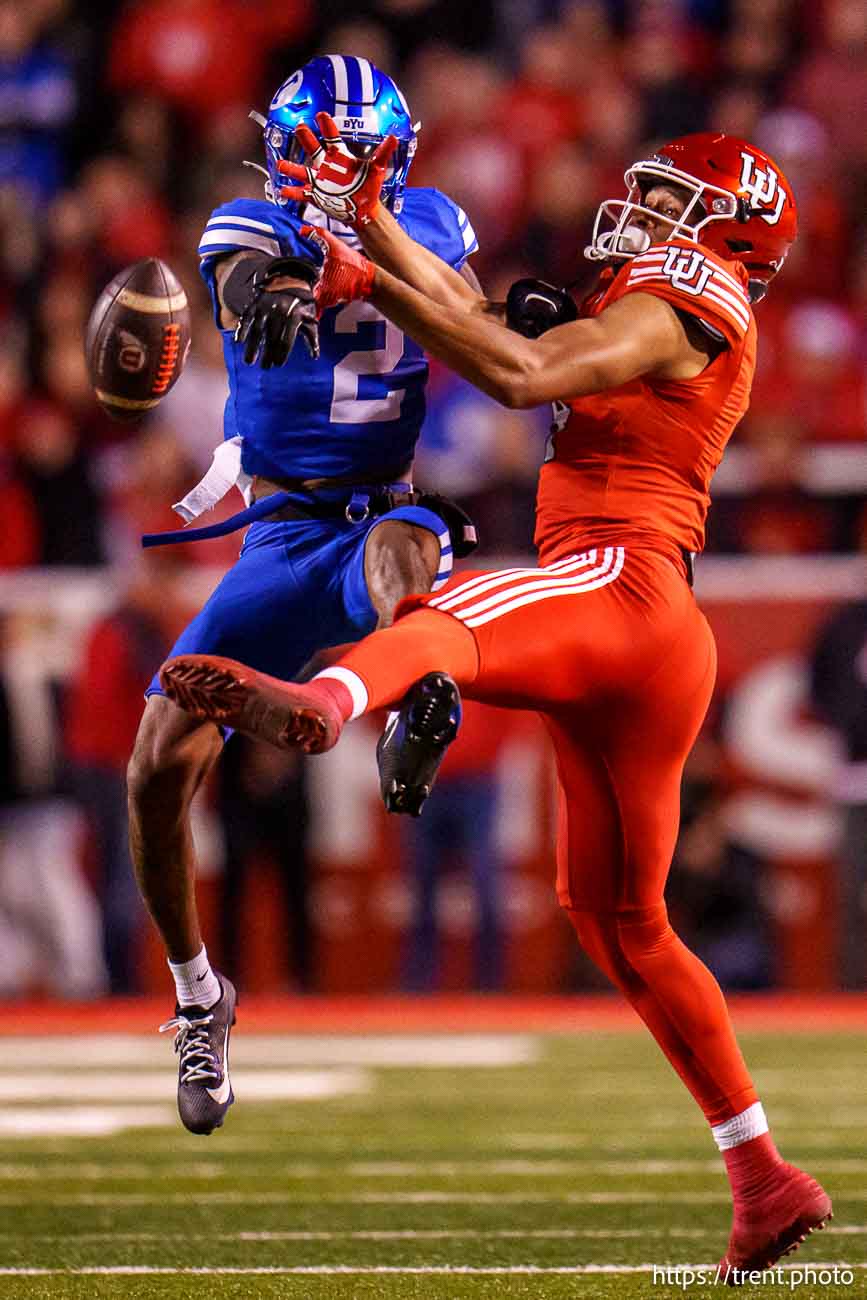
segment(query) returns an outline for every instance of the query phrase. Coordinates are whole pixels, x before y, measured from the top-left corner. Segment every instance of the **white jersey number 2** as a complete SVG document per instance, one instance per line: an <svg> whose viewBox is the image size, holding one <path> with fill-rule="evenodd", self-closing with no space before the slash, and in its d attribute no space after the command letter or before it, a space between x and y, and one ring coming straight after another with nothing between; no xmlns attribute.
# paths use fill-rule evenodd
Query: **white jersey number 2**
<svg viewBox="0 0 867 1300"><path fill-rule="evenodd" d="M333 424L361 424L374 421L380 422L398 420L406 389L395 389L379 397L359 398L359 375L385 375L394 370L400 361L404 351L404 334L396 325L382 316L370 302L356 301L349 304L339 311L334 322L335 334L356 333L362 322L383 322L385 326L385 341L381 348L352 351L335 366L330 418Z"/></svg>

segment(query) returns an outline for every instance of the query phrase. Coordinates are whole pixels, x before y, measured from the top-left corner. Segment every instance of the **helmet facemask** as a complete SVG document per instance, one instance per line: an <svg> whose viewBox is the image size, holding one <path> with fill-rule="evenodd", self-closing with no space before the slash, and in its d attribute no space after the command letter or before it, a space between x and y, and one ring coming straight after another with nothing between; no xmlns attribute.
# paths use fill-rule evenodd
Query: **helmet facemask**
<svg viewBox="0 0 867 1300"><path fill-rule="evenodd" d="M698 243L701 230L713 221L730 220L738 214L738 200L730 191L704 182L661 161L651 159L634 164L623 176L629 194L625 200L605 200L597 210L591 242L584 250L587 259L601 261L629 259L646 251L654 243L649 233L633 222L636 213L647 217L655 224L669 224L670 230L663 242L679 238ZM678 219L670 219L644 205L643 200L649 190L660 185L685 190L688 198Z"/></svg>
<svg viewBox="0 0 867 1300"><path fill-rule="evenodd" d="M410 163L415 152L416 144L415 139L400 141L388 162L381 190L382 201L393 213L398 214L402 205L402 193ZM344 130L341 134L343 145L354 157L362 159L370 155L385 137L362 132L350 133ZM306 160L305 151L292 132L277 159L284 158L292 162L303 164ZM266 152L270 155L272 151L269 147L268 135L266 131ZM269 171L273 162L269 155ZM276 160L273 165L276 172Z"/></svg>
<svg viewBox="0 0 867 1300"><path fill-rule="evenodd" d="M247 161L243 164L263 172L267 177L265 185L266 197L271 201L282 205L286 202L278 192L287 183L279 170L279 164L282 160L303 164L306 160L305 151L292 131L269 122L260 113L252 112L248 115L263 128L266 166ZM398 191L402 189L415 148L415 141L401 141L388 163L382 190L383 201L393 212L400 212L400 206L396 202ZM367 157L380 142L380 137L360 133L350 139L342 132L344 146L357 158Z"/></svg>

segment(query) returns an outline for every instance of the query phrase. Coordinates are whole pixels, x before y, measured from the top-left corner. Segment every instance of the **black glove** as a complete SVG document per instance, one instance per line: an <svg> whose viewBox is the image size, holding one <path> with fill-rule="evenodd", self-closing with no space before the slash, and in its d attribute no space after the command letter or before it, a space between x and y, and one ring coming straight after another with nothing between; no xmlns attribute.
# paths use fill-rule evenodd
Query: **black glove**
<svg viewBox="0 0 867 1300"><path fill-rule="evenodd" d="M442 518L448 529L455 558L464 558L477 548L479 543L476 527L470 516L455 502L437 493L421 493L416 503L419 506L430 510Z"/></svg>
<svg viewBox="0 0 867 1300"><path fill-rule="evenodd" d="M313 289L299 287L291 290L269 291L263 288L254 294L239 320L235 332L235 340L245 344L244 362L249 365L259 363L263 369L284 365L290 355L298 334L302 337L312 358L317 359L320 353L315 299Z"/></svg>
<svg viewBox="0 0 867 1300"><path fill-rule="evenodd" d="M578 319L578 310L571 296L564 290L532 278L525 278L513 283L509 290L506 301L506 320L508 327L530 339L536 339L553 327Z"/></svg>
<svg viewBox="0 0 867 1300"><path fill-rule="evenodd" d="M233 270L222 287L223 302L239 317L234 339L245 344L244 362L251 365L257 362L265 369L284 365L300 332L311 356L315 359L319 356L318 323L313 291L321 270L310 261L295 256L263 259L243 259ZM269 286L275 279L286 276L304 280L307 286L286 290L269 290Z"/></svg>

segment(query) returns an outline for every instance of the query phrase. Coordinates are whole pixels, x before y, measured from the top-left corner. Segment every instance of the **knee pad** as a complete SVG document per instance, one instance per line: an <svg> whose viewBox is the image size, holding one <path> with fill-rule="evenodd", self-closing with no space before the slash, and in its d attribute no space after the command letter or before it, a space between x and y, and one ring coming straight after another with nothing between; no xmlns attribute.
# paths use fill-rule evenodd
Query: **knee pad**
<svg viewBox="0 0 867 1300"><path fill-rule="evenodd" d="M661 902L651 908L633 909L616 914L619 943L624 956L631 967L640 972L645 966L667 951L677 940L669 921L665 903Z"/></svg>
<svg viewBox="0 0 867 1300"><path fill-rule="evenodd" d="M619 944L615 913L573 909L566 906L566 912L584 951L597 967L616 985L625 990L629 981L629 969Z"/></svg>
<svg viewBox="0 0 867 1300"><path fill-rule="evenodd" d="M614 983L627 992L634 986L646 963L668 947L676 938L668 920L667 910L663 902L648 908L600 912L565 908L583 949L591 959Z"/></svg>

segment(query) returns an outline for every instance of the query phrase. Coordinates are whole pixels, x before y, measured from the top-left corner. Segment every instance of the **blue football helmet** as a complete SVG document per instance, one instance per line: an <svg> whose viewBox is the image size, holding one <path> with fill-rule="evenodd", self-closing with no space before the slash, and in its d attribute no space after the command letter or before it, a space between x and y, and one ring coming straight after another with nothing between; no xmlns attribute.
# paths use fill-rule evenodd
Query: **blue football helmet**
<svg viewBox="0 0 867 1300"><path fill-rule="evenodd" d="M365 59L353 56L327 55L312 59L288 78L278 89L270 105L267 118L251 114L263 127L269 197L279 204L287 203L280 196L280 189L288 180L277 170L280 160L304 161L304 151L295 139L294 129L303 122L319 137L316 114L325 111L333 117L344 139L360 157L391 134L397 138L398 146L390 161L390 169L382 187L382 199L396 215L401 210L407 174L416 149L417 137L404 96L393 80Z"/></svg>

